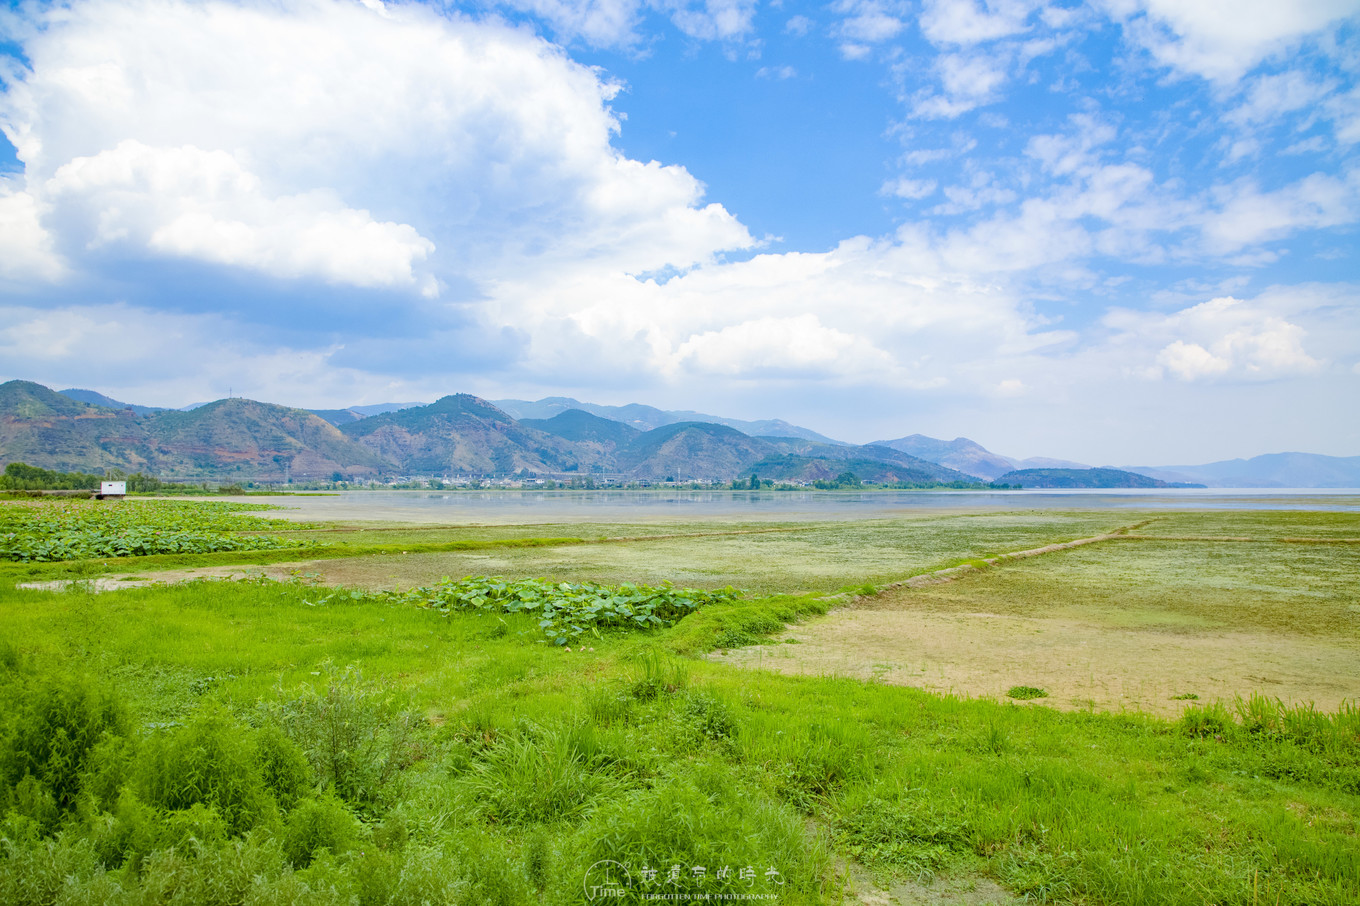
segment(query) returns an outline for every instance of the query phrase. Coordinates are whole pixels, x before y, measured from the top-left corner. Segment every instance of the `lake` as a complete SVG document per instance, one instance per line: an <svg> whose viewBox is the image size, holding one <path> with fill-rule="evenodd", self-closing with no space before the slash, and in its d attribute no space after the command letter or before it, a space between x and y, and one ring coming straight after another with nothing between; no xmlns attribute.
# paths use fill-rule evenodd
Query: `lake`
<svg viewBox="0 0 1360 906"><path fill-rule="evenodd" d="M329 496L293 496L234 498L242 502L269 503L287 508L280 517L305 521L374 521L443 524L492 524L678 521L841 521L919 515L926 511L985 512L989 511L1097 509L1184 510L1243 509L1360 511L1360 489L1215 489L832 491L647 490L542 491L526 490L456 491L348 491Z"/></svg>

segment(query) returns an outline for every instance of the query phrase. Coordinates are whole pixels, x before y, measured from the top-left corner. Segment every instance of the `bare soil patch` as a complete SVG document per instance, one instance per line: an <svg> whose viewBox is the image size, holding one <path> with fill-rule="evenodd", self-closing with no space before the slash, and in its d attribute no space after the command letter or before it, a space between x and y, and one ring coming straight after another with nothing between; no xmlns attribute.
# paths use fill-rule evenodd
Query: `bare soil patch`
<svg viewBox="0 0 1360 906"><path fill-rule="evenodd" d="M1257 692L1291 703L1310 702L1327 711L1360 697L1360 553L1350 543L1297 545L1286 541L1197 536L1135 540L1125 531L987 560L983 568L963 566L914 577L787 632L768 644L713 654L713 660L795 674L846 676L946 693L1003 699L1013 686L1037 686L1049 694L1032 702L1065 709L1132 710L1172 717L1194 702L1226 701Z"/></svg>
<svg viewBox="0 0 1360 906"><path fill-rule="evenodd" d="M1176 700L1172 697L1194 693L1200 702L1260 691L1288 702L1313 701L1322 709L1335 710L1343 700L1360 700L1360 657L1353 643L1304 637L1284 638L1249 632L1200 635L1178 630L1123 629L1075 619L995 614L843 609L782 634L770 644L715 653L712 660L791 674L851 677L937 692L1004 699L1007 689L1020 684L1041 687L1050 695L1033 703L1067 709L1130 710L1175 717L1194 700Z"/></svg>

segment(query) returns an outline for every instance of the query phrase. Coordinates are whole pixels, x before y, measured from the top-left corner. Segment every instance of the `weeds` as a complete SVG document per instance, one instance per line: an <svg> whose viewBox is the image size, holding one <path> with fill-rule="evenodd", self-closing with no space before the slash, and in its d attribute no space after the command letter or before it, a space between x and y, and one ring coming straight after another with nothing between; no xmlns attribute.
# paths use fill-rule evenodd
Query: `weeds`
<svg viewBox="0 0 1360 906"><path fill-rule="evenodd" d="M359 810L371 810L384 801L401 771L417 757L417 718L388 687L366 680L360 670L351 665L338 672L327 667L324 688L306 685L293 695L281 690L278 701L262 704L260 721L276 723L305 755L320 786ZM301 772L296 764L276 766L282 757L271 763L271 772L288 774L287 783L295 783Z"/></svg>

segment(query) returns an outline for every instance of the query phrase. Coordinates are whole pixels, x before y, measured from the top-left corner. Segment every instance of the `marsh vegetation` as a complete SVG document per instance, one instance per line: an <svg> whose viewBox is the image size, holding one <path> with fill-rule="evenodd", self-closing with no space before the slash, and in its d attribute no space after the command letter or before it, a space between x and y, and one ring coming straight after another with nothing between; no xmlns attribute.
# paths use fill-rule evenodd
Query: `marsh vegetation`
<svg viewBox="0 0 1360 906"><path fill-rule="evenodd" d="M1260 640L1344 651L1356 676L1358 517L1343 513L1070 513L931 514L870 522L517 525L485 527L309 526L277 534L316 546L299 551L191 553L0 566L0 689L4 728L0 751L0 901L21 903L590 903L591 866L614 861L626 903L655 894L760 895L782 903L873 902L880 887L904 900L917 890L973 890L958 897L1085 903L1352 903L1360 899L1360 710L1303 684L1294 696L1245 678L1233 688L1169 685L1166 710L1075 701L1042 671L1063 647L1058 623L1047 656L1015 662L993 691L970 695L899 682L900 660L787 676L767 668L823 646L816 634L842 620L884 614L899 622L878 634L908 636L933 620L1063 620L1124 638ZM618 588L624 583L746 591L704 599L659 623L600 622L556 646L544 633L542 607L420 607L411 586L438 587L442 575L497 575L543 596L563 582ZM159 584L96 594L92 578L149 577L202 566L262 574L248 581ZM1128 528L1137 536L989 566L987 557ZM894 585L911 576L972 563L955 581L916 588ZM62 592L17 589L33 579L75 579ZM696 655L725 652L761 669L741 669ZM1044 689L1048 698L1008 699L1010 687Z"/></svg>

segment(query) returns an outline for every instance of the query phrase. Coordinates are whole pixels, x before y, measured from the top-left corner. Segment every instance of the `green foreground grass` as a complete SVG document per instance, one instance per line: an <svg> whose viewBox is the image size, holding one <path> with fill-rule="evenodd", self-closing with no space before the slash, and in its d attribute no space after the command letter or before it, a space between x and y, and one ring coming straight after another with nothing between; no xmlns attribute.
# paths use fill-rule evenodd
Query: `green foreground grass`
<svg viewBox="0 0 1360 906"><path fill-rule="evenodd" d="M830 679L801 680L728 669L680 657L725 633L760 633L825 607L812 598L766 598L701 610L669 630L642 636L607 636L569 652L541 644L530 618L363 604L300 585L195 583L98 595L7 592L0 624L6 721L0 901L20 903L450 903L587 902L587 869L604 859L628 866L624 902L657 893L770 895L785 903L838 902L846 885L845 859L860 861L881 879L981 871L1034 900L1106 903L1353 903L1360 899L1360 715L1279 714L1258 700L1250 727L1220 709L1196 710L1176 725L1134 716L1072 714Z"/></svg>
<svg viewBox="0 0 1360 906"><path fill-rule="evenodd" d="M432 611L388 598L286 582L198 582L104 593L15 591L26 564L0 574L0 903L594 903L752 896L783 903L841 903L857 863L877 881L986 875L1033 902L1159 904L1360 903L1360 710L1325 715L1253 696L1239 708L1193 707L1176 723L1130 714L1068 713L1006 701L970 700L842 679L788 677L715 665L691 655L747 643L828 609L827 591L868 587L985 556L1098 533L1141 521L1137 513L997 514L809 525L534 526L460 529L356 528L346 547L388 554L335 559L380 588L399 562L408 586L423 568L583 580L745 586L751 597L701 608L667 630L584 636L565 648L546 645L537 620L524 614ZM1279 591L1309 576L1337 602L1358 520L1321 514L1163 514L1136 532L1159 540L1110 541L1128 581L1097 606L1113 612L1127 595L1145 609L1160 606L1153 580L1186 585L1205 550L1185 537L1252 537L1207 575L1225 577L1207 615L1229 621L1233 593L1264 631L1310 591ZM1000 603L1108 587L1095 546L1005 566ZM81 577L111 570L104 560L40 567ZM1303 614L1310 631L1333 631L1319 611ZM1271 555L1254 571L1239 569L1267 543ZM199 554L176 563L199 566L227 554ZM410 553L417 544L467 546Z"/></svg>

